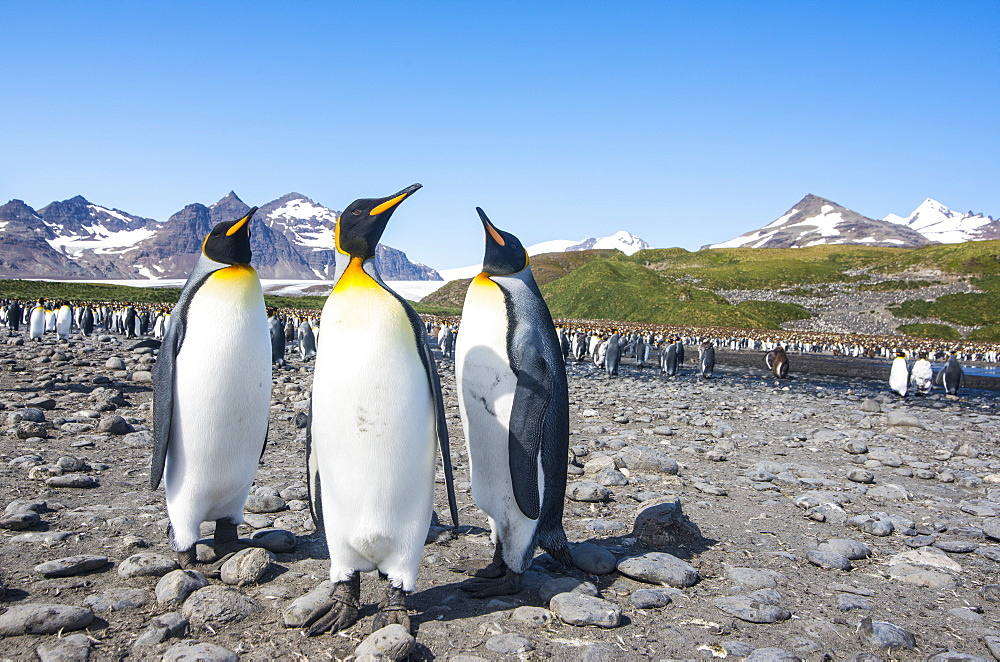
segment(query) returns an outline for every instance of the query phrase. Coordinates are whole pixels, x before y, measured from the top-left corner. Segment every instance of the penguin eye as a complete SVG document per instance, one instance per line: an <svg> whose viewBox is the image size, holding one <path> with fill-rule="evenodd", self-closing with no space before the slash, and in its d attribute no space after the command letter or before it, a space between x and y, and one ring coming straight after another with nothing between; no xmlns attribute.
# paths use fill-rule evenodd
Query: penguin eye
<svg viewBox="0 0 1000 662"><path fill-rule="evenodd" d="M362 213L363 212L359 209L357 209L352 211L352 215L356 216L360 216Z"/></svg>

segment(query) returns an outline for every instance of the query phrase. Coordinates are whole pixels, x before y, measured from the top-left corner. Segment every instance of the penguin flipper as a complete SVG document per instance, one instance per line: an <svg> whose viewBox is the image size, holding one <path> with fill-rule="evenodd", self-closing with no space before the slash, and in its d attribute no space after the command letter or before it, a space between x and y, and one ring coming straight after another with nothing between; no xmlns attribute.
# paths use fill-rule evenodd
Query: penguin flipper
<svg viewBox="0 0 1000 662"><path fill-rule="evenodd" d="M309 403L307 424L305 428L306 434L306 451L307 487L311 516L317 531L323 530L323 520L321 498L321 485L317 462L314 455L311 432L312 418L312 398L310 397Z"/></svg>
<svg viewBox="0 0 1000 662"><path fill-rule="evenodd" d="M524 349L520 359L517 382L510 418L508 441L509 467L514 497L521 512L530 519L538 519L541 507L538 486L539 456L544 429L545 418L551 398L552 380L550 369L535 343L529 340L523 344Z"/></svg>
<svg viewBox="0 0 1000 662"><path fill-rule="evenodd" d="M450 514L453 526L459 526L457 500L454 486L453 469L450 454L450 446L440 382L430 345L426 341L422 341L423 337L418 335L418 339L424 358L424 363L428 376L435 408L435 426L442 458ZM415 331L419 332L419 328L415 326Z"/></svg>
<svg viewBox="0 0 1000 662"><path fill-rule="evenodd" d="M176 326L172 326L161 345L153 371L153 450L150 473L150 489L157 489L162 479L167 455L173 411L176 356L180 348L180 342L183 337L183 321L179 315Z"/></svg>

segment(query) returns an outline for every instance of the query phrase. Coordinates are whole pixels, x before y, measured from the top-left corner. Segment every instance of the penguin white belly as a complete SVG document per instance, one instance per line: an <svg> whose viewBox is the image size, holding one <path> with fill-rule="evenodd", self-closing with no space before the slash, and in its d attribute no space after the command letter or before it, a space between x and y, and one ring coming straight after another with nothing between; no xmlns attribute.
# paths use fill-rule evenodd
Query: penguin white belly
<svg viewBox="0 0 1000 662"><path fill-rule="evenodd" d="M173 413L165 470L165 484L167 507L178 549L186 549L198 539L198 527L202 521L229 518L238 523L242 522L243 508L255 475L266 435L271 391L271 372L267 324L260 283L251 267L233 266L213 273L193 296L186 315L186 327L181 349L176 358Z"/></svg>
<svg viewBox="0 0 1000 662"><path fill-rule="evenodd" d="M458 398L469 457L473 496L478 507L490 518L494 544L499 538L504 544L504 559L513 570L521 572L522 552L531 544L538 522L527 517L520 511L514 496L509 459L509 429L517 378L511 367L507 347L508 318L503 293L497 285L484 276L478 276L470 287L463 309L461 332L457 335L456 358L456 377L458 385ZM535 477L539 482L539 501L545 495L540 469Z"/></svg>
<svg viewBox="0 0 1000 662"><path fill-rule="evenodd" d="M352 285L331 294L323 310L321 344L317 352L314 377L311 428L313 451L320 477L322 515L331 561L331 580L346 581L354 571L379 570L404 591L414 591L417 572L433 506L436 435L436 415L428 379L412 326L401 303L374 281L364 282L362 276Z"/></svg>
<svg viewBox="0 0 1000 662"><path fill-rule="evenodd" d="M895 392L901 396L905 396L907 388L908 372L905 360L898 358L893 360L890 372L889 382L891 390Z"/></svg>
<svg viewBox="0 0 1000 662"><path fill-rule="evenodd" d="M56 327L57 335L59 339L68 339L70 335L73 321L72 313L72 309L64 306L60 308L57 314Z"/></svg>
<svg viewBox="0 0 1000 662"><path fill-rule="evenodd" d="M45 328L45 313L44 309L40 307L36 307L31 313L29 323L29 339L42 338Z"/></svg>

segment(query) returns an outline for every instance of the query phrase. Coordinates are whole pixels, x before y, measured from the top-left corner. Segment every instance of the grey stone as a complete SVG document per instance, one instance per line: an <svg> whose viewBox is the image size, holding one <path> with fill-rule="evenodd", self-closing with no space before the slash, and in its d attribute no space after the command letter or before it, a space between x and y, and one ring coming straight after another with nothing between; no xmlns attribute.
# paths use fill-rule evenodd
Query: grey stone
<svg viewBox="0 0 1000 662"><path fill-rule="evenodd" d="M587 573L595 575L607 575L615 571L617 563L616 556L602 546L586 542L571 545L570 550L574 564L581 570Z"/></svg>
<svg viewBox="0 0 1000 662"><path fill-rule="evenodd" d="M92 488L100 486L98 480L92 476L75 473L63 475L54 476L45 480L46 485L53 487L80 488Z"/></svg>
<svg viewBox="0 0 1000 662"><path fill-rule="evenodd" d="M870 610L873 608L872 603L869 599L858 595L848 594L841 594L837 596L838 600L838 609L842 611L849 611L855 609L861 609Z"/></svg>
<svg viewBox="0 0 1000 662"><path fill-rule="evenodd" d="M869 497L896 500L908 500L909 494L905 488L899 485L893 484L884 484L869 489L866 493Z"/></svg>
<svg viewBox="0 0 1000 662"><path fill-rule="evenodd" d="M886 421L888 426L912 427L924 429L925 425L915 416L906 412L905 411L892 411L887 414Z"/></svg>
<svg viewBox="0 0 1000 662"><path fill-rule="evenodd" d="M841 554L833 551L828 551L812 550L806 553L806 559L812 564L825 569L836 569L846 571L852 570L853 566L850 560Z"/></svg>
<svg viewBox="0 0 1000 662"><path fill-rule="evenodd" d="M876 536L883 537L891 535L894 530L894 526L891 520L885 519L868 519L861 524L860 529L864 532Z"/></svg>
<svg viewBox="0 0 1000 662"><path fill-rule="evenodd" d="M511 615L512 619L518 621L536 625L545 625L552 621L554 616L550 610L539 607L527 606L521 606L514 609Z"/></svg>
<svg viewBox="0 0 1000 662"><path fill-rule="evenodd" d="M101 419L97 426L97 432L116 435L124 435L133 431L132 427L128 423L121 415L111 415Z"/></svg>
<svg viewBox="0 0 1000 662"><path fill-rule="evenodd" d="M554 596L550 602L550 608L564 623L580 626L594 625L605 628L617 628L621 620L621 608L606 600L593 596L576 593L561 593Z"/></svg>
<svg viewBox="0 0 1000 662"><path fill-rule="evenodd" d="M266 549L259 547L254 547L239 551L222 565L220 578L226 584L240 586L255 583L261 579L268 570L273 559L273 555Z"/></svg>
<svg viewBox="0 0 1000 662"><path fill-rule="evenodd" d="M876 401L870 398L865 398L862 402L860 407L861 411L868 413L881 413L881 408L880 404Z"/></svg>
<svg viewBox="0 0 1000 662"><path fill-rule="evenodd" d="M0 516L0 529L15 530L23 530L39 524L41 521L39 514L33 511L22 511Z"/></svg>
<svg viewBox="0 0 1000 662"><path fill-rule="evenodd" d="M169 572L162 576L156 585L155 592L157 601L161 606L174 607L180 606L193 592L208 585L208 581L202 573L194 570L177 569Z"/></svg>
<svg viewBox="0 0 1000 662"><path fill-rule="evenodd" d="M623 574L637 580L649 583L665 585L677 588L684 588L694 585L699 579L697 570L690 564L672 555L662 552L650 552L645 554L624 559L618 563L618 570Z"/></svg>
<svg viewBox="0 0 1000 662"><path fill-rule="evenodd" d="M274 519L263 514L249 513L244 513L244 524L245 524L256 529L264 529L273 526Z"/></svg>
<svg viewBox="0 0 1000 662"><path fill-rule="evenodd" d="M251 513L272 513L281 511L286 509L286 502L278 496L274 495L261 496L249 495L247 499L244 509Z"/></svg>
<svg viewBox="0 0 1000 662"><path fill-rule="evenodd" d="M75 555L42 563L34 567L33 571L49 578L74 576L105 567L108 563L108 557L95 555Z"/></svg>
<svg viewBox="0 0 1000 662"><path fill-rule="evenodd" d="M0 636L15 636L27 634L54 634L61 630L72 631L81 629L89 625L95 616L90 608L58 604L31 603L10 606L0 617Z"/></svg>
<svg viewBox="0 0 1000 662"><path fill-rule="evenodd" d="M28 422L41 423L45 422L45 414L40 408L28 407L9 413L7 416L8 426L14 426L19 422L26 421Z"/></svg>
<svg viewBox="0 0 1000 662"><path fill-rule="evenodd" d="M991 602L1000 603L1000 584L987 584L980 590L979 594L985 599Z"/></svg>
<svg viewBox="0 0 1000 662"><path fill-rule="evenodd" d="M817 545L817 551L828 551L837 553L851 560L862 560L870 557L872 553L870 548L862 542L849 539L831 539Z"/></svg>
<svg viewBox="0 0 1000 662"><path fill-rule="evenodd" d="M415 639L401 624L391 624L376 631L367 636L357 647L354 652L358 660L401 660L407 657L417 644Z"/></svg>
<svg viewBox="0 0 1000 662"><path fill-rule="evenodd" d="M535 647L531 640L521 635L514 633L507 633L492 636L486 642L486 648L493 652L506 655L510 655L532 651Z"/></svg>
<svg viewBox="0 0 1000 662"><path fill-rule="evenodd" d="M86 634L74 634L68 636L45 641L39 644L36 651L41 662L87 662L90 654L91 640Z"/></svg>
<svg viewBox="0 0 1000 662"><path fill-rule="evenodd" d="M175 560L159 554L145 552L136 554L129 557L118 566L118 575L125 579L142 576L161 577L178 568L178 564Z"/></svg>
<svg viewBox="0 0 1000 662"><path fill-rule="evenodd" d="M725 571L727 579L736 584L752 589L776 588L779 583L779 579L783 584L785 577L783 574L775 571L741 567L726 566Z"/></svg>
<svg viewBox="0 0 1000 662"><path fill-rule="evenodd" d="M595 476L595 481L604 486L623 486L628 484L629 482L628 478L618 470L613 468L604 468L597 472Z"/></svg>
<svg viewBox="0 0 1000 662"><path fill-rule="evenodd" d="M984 535L989 539L995 541L1000 541L1000 517L990 517L984 521L982 528Z"/></svg>
<svg viewBox="0 0 1000 662"><path fill-rule="evenodd" d="M988 658L963 652L949 650L944 652L936 654L928 658L928 662L992 662Z"/></svg>
<svg viewBox="0 0 1000 662"><path fill-rule="evenodd" d="M621 450L617 456L624 466L633 471L664 473L668 475L677 475L679 467L676 461L657 449L643 446L629 446Z"/></svg>
<svg viewBox="0 0 1000 662"><path fill-rule="evenodd" d="M869 644L886 650L899 649L912 650L916 645L916 640L912 633L892 623L879 621L874 621L870 618L863 618L858 629L859 635L865 638Z"/></svg>
<svg viewBox="0 0 1000 662"><path fill-rule="evenodd" d="M786 609L780 606L781 595L773 589L766 589L745 595L722 597L714 599L714 605L721 610L744 621L756 623L773 623L791 618L791 613Z"/></svg>
<svg viewBox="0 0 1000 662"><path fill-rule="evenodd" d="M865 469L855 468L850 471L847 476L848 480L859 483L866 484L874 483L875 476L872 472Z"/></svg>
<svg viewBox="0 0 1000 662"><path fill-rule="evenodd" d="M15 436L19 439L25 440L33 438L39 438L44 439L48 437L48 432L49 428L47 424L28 421L20 421L15 428Z"/></svg>
<svg viewBox="0 0 1000 662"><path fill-rule="evenodd" d="M235 653L217 645L205 642L183 641L170 647L161 658L162 662L239 662L239 656Z"/></svg>
<svg viewBox="0 0 1000 662"><path fill-rule="evenodd" d="M210 625L220 623L230 623L240 621L262 610L262 606L254 600L233 588L223 586L209 585L194 592L184 603L181 609L181 614L190 621L198 625Z"/></svg>
<svg viewBox="0 0 1000 662"><path fill-rule="evenodd" d="M607 488L594 481L586 480L572 482L568 485L566 495L570 500L581 502L602 502L608 500L610 496L610 492Z"/></svg>
<svg viewBox="0 0 1000 662"><path fill-rule="evenodd" d="M273 553L282 553L289 552L295 549L297 542L295 535L291 532L283 529L259 529L251 534L250 538L253 542L253 544L263 548Z"/></svg>
<svg viewBox="0 0 1000 662"><path fill-rule="evenodd" d="M937 548L950 553L969 553L973 552L978 548L978 544L970 541L954 540L937 540L933 545Z"/></svg>
<svg viewBox="0 0 1000 662"><path fill-rule="evenodd" d="M125 361L119 357L109 357L105 363L105 368L113 370L125 370L126 366Z"/></svg>
<svg viewBox="0 0 1000 662"><path fill-rule="evenodd" d="M70 456L62 456L57 459L56 464L58 466L66 472L73 472L85 470L87 466L86 462L82 459Z"/></svg>
<svg viewBox="0 0 1000 662"><path fill-rule="evenodd" d="M538 591L541 601L546 605L555 595L566 592L574 592L597 597L598 593L596 586L590 582L584 581L571 577L560 577L546 581L540 586Z"/></svg>
<svg viewBox="0 0 1000 662"><path fill-rule="evenodd" d="M635 608L640 609L651 609L660 608L669 605L672 601L672 595L677 589L659 588L651 589L639 589L630 595L630 601Z"/></svg>
<svg viewBox="0 0 1000 662"><path fill-rule="evenodd" d="M96 612L119 612L144 606L150 602L149 592L141 589L124 587L109 589L99 594L88 596L84 603Z"/></svg>
<svg viewBox="0 0 1000 662"><path fill-rule="evenodd" d="M283 620L286 627L302 627L309 615L318 607L329 602L333 594L334 586L330 580L326 580L317 585L313 590L298 598L288 605L283 612Z"/></svg>

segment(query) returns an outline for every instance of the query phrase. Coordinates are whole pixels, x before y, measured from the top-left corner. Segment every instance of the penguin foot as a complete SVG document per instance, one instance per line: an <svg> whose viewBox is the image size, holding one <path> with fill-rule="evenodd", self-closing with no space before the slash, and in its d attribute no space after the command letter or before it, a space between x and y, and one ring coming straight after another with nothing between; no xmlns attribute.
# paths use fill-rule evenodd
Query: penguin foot
<svg viewBox="0 0 1000 662"><path fill-rule="evenodd" d="M506 564L502 561L498 562L495 560L489 564L489 565L469 573L476 578L493 579L498 579L502 577L506 574L507 570Z"/></svg>
<svg viewBox="0 0 1000 662"><path fill-rule="evenodd" d="M523 573L515 573L508 568L504 576L496 579L473 579L464 583L460 588L469 593L471 598L484 598L505 595L512 595L519 592Z"/></svg>
<svg viewBox="0 0 1000 662"><path fill-rule="evenodd" d="M406 594L402 589L390 585L372 623L372 633L392 624L402 625L406 630L410 632L410 621L406 604Z"/></svg>
<svg viewBox="0 0 1000 662"><path fill-rule="evenodd" d="M347 628L357 622L360 597L360 573L354 573L351 578L346 581L336 583L333 592L328 600L315 608L304 622L305 634L309 636L315 636L328 631L334 633Z"/></svg>
<svg viewBox="0 0 1000 662"><path fill-rule="evenodd" d="M197 569L198 564L197 557L196 546L192 546L190 549L177 552L177 561L180 568L186 570Z"/></svg>
<svg viewBox="0 0 1000 662"><path fill-rule="evenodd" d="M239 539L237 529L237 524L227 519L216 520L216 528L213 537L213 547L218 558L217 563L224 558L228 559L232 554L255 546L251 542Z"/></svg>

